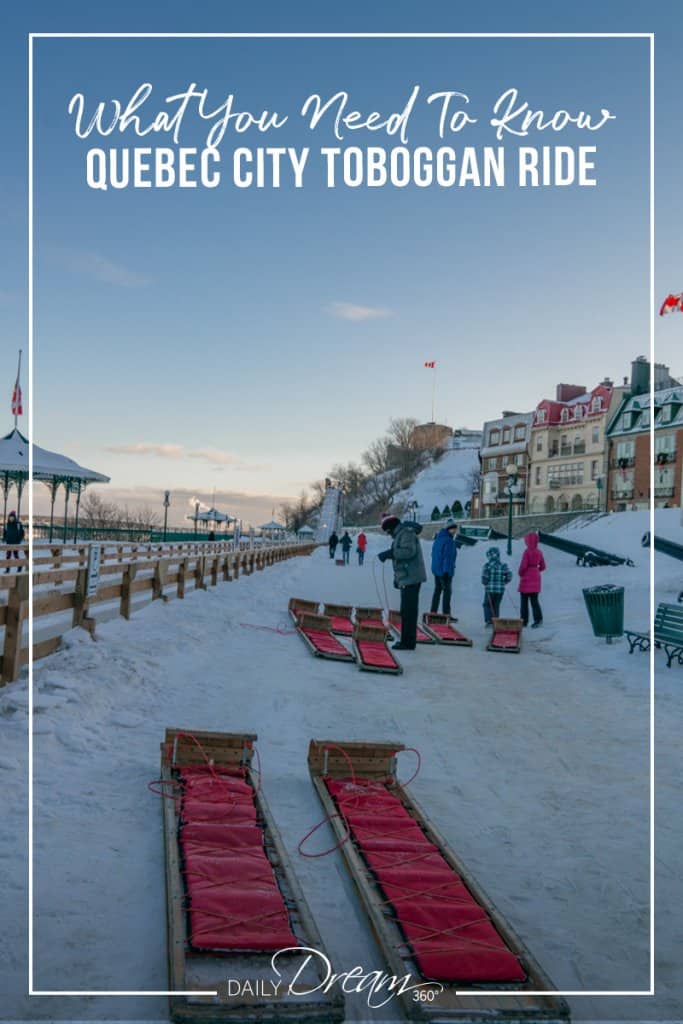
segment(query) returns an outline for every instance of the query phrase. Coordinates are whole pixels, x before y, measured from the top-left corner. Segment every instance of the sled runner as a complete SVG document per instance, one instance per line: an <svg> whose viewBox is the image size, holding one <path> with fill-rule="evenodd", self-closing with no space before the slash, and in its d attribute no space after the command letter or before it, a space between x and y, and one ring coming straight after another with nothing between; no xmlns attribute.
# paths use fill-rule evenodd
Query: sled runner
<svg viewBox="0 0 683 1024"><path fill-rule="evenodd" d="M459 858L396 778L396 754L403 749L403 744L343 742L311 740L308 759L311 777L383 954L386 973L402 980L408 974L412 989L402 993L395 987L393 1019L397 1019L399 1005L408 1020L436 1024L510 1022L567 1021L570 1013L564 1000L554 994L551 982Z"/></svg>
<svg viewBox="0 0 683 1024"><path fill-rule="evenodd" d="M301 612L310 612L316 614L318 613L319 605L317 601L306 600L297 598L290 598L288 605L288 609L291 617L296 625L298 622L298 614Z"/></svg>
<svg viewBox="0 0 683 1024"><path fill-rule="evenodd" d="M353 647L359 667L362 670L395 674L402 674L402 667L394 656L387 643L387 630L383 623L378 626L365 624L355 626L353 634Z"/></svg>
<svg viewBox="0 0 683 1024"><path fill-rule="evenodd" d="M353 634L354 625L351 618L353 609L351 605L342 605L325 603L322 613L330 618L331 630L334 634L349 636Z"/></svg>
<svg viewBox="0 0 683 1024"><path fill-rule="evenodd" d="M519 653L521 646L521 636L523 624L521 619L503 618L492 618L493 631L486 650L510 653Z"/></svg>
<svg viewBox="0 0 683 1024"><path fill-rule="evenodd" d="M401 634L401 616L400 611L394 610L390 610L388 614L389 622L389 626L392 632L399 638ZM422 629L418 626L416 632L416 642L424 644L433 644L435 641L433 637L429 635Z"/></svg>
<svg viewBox="0 0 683 1024"><path fill-rule="evenodd" d="M297 620L297 631L311 651L315 656L335 660L354 662L354 656L331 632L329 617L300 610Z"/></svg>
<svg viewBox="0 0 683 1024"><path fill-rule="evenodd" d="M355 621L357 625L368 626L379 628L383 628L388 636L389 634L384 619L384 613L382 607L356 607L355 612Z"/></svg>
<svg viewBox="0 0 683 1024"><path fill-rule="evenodd" d="M274 994L272 958L277 950L298 947L322 948L321 939L298 883L260 787L260 775L252 772L253 735L167 730L161 749L161 783L164 826L169 982L171 1020L199 1024L302 1022L344 1021L343 999L338 990L327 995L321 991L302 997L286 992L304 958L296 950L277 956L277 967L285 982ZM313 986L323 978L313 961L306 968Z"/></svg>
<svg viewBox="0 0 683 1024"><path fill-rule="evenodd" d="M444 614L425 612L423 615L423 623L424 629L437 643L441 644L473 647L473 641L466 637L452 626L449 616Z"/></svg>

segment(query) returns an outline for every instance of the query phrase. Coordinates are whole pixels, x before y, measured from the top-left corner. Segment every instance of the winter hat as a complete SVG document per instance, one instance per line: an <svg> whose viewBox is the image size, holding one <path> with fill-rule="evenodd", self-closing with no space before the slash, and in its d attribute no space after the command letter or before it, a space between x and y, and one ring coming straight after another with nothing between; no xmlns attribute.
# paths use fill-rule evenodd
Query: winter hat
<svg viewBox="0 0 683 1024"><path fill-rule="evenodd" d="M389 532L395 528L400 522L399 517L393 514L384 514L381 519L381 529L385 532Z"/></svg>
<svg viewBox="0 0 683 1024"><path fill-rule="evenodd" d="M496 546L492 546L486 550L486 556L488 560L496 561L500 561L500 549Z"/></svg>
<svg viewBox="0 0 683 1024"><path fill-rule="evenodd" d="M14 516L16 519L16 515L17 515L15 510L13 510L9 512L9 517L10 517Z"/></svg>
<svg viewBox="0 0 683 1024"><path fill-rule="evenodd" d="M450 518L446 521L445 525L445 529L449 530L453 528L457 529L458 525L456 521L454 519Z"/></svg>

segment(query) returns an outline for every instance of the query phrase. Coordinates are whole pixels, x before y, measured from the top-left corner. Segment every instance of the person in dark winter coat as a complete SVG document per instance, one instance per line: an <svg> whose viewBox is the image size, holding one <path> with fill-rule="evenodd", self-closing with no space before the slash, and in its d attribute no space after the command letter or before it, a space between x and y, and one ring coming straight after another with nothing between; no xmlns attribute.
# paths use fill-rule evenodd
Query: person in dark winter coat
<svg viewBox="0 0 683 1024"><path fill-rule="evenodd" d="M349 564L350 556L350 551L352 544L352 540L347 530L345 531L341 539L341 546L343 554L343 560L345 564Z"/></svg>
<svg viewBox="0 0 683 1024"><path fill-rule="evenodd" d="M402 627L400 641L393 645L394 649L405 650L415 650L416 644L420 586L427 578L419 537L422 528L420 524L413 522L401 522L396 515L385 515L381 522L382 530L392 537L392 547L378 555L379 561L392 560L394 568L394 585L401 591L401 603L400 610Z"/></svg>
<svg viewBox="0 0 683 1024"><path fill-rule="evenodd" d="M24 528L22 524L18 519L15 511L10 511L3 533L3 543L7 545L19 545L23 543L25 534ZM17 549L7 551L6 555L8 559L14 558L20 560L20 553ZM4 572L10 573L9 565ZM22 567L17 567L20 572Z"/></svg>
<svg viewBox="0 0 683 1024"><path fill-rule="evenodd" d="M483 605L485 624L490 626L492 618L498 617L502 598L506 585L512 580L512 573L507 564L500 562L500 549L495 546L487 549L486 554L487 559L482 572L481 581L485 589Z"/></svg>
<svg viewBox="0 0 683 1024"><path fill-rule="evenodd" d="M328 540L330 557L332 560L335 556L337 546L339 542L339 539L335 531L333 531Z"/></svg>
<svg viewBox="0 0 683 1024"><path fill-rule="evenodd" d="M456 538L458 527L454 519L449 519L434 539L432 546L431 568L436 582L431 604L431 613L438 612L441 599L443 599L443 614L450 616L451 608L452 583L455 571L457 552L457 545Z"/></svg>
<svg viewBox="0 0 683 1024"><path fill-rule="evenodd" d="M357 545L356 549L358 556L358 562L359 566L363 566L365 554L367 547L367 536L361 531L357 537Z"/></svg>
<svg viewBox="0 0 683 1024"><path fill-rule="evenodd" d="M544 557L538 546L538 534L533 532L525 536L525 551L522 557L518 571L520 579L518 590L521 596L521 607L520 614L524 626L528 625L530 601L533 614L532 628L537 628L543 623L543 617L538 596L541 590L541 573L547 568Z"/></svg>

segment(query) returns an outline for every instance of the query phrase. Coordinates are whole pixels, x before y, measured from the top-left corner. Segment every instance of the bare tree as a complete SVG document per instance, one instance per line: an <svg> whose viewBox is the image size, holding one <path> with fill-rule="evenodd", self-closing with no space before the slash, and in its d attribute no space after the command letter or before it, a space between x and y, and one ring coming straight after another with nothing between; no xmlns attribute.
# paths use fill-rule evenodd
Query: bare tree
<svg viewBox="0 0 683 1024"><path fill-rule="evenodd" d="M387 435L388 440L393 444L401 448L410 449L415 449L414 436L414 429L418 425L416 419L408 417L400 417L390 419Z"/></svg>

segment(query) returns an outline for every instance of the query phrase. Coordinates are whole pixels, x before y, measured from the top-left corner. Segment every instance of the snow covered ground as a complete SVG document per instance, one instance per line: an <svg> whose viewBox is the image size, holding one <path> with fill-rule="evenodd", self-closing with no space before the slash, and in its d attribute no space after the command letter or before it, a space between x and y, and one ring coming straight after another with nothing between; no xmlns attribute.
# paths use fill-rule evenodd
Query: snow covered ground
<svg viewBox="0 0 683 1024"><path fill-rule="evenodd" d="M433 508L437 506L442 510L447 503L451 508L455 500L460 500L463 508L472 495L472 472L479 469L477 448L446 449L441 458L431 464L417 476L411 487L395 496L394 503L407 507L413 500L418 502L418 517L422 522L430 519Z"/></svg>
<svg viewBox="0 0 683 1024"><path fill-rule="evenodd" d="M620 640L609 647L590 632L580 588L603 582L626 585L626 624L643 628L648 616L648 556L639 541L648 524L645 513L624 513L571 529L570 536L633 557L636 568L577 568L572 558L549 548L542 600L546 626L526 633L520 656L486 653L479 579L485 545L461 549L454 591L454 610L474 649L423 648L403 655L403 676L369 675L347 665L313 659L298 636L249 627L289 628L286 607L289 596L374 605L385 591L396 607L390 575L373 557L386 542L373 536L365 566L337 567L324 550L178 601L149 605L128 622L118 618L100 626L96 644L81 630L67 635L62 651L36 664L34 677L35 819L35 988L42 990L163 990L167 987L163 850L159 801L146 785L158 775L160 742L166 726L258 732L264 789L336 968L381 968L378 953L338 853L314 861L299 857L296 844L322 814L307 774L306 753L310 737L400 740L421 750L423 765L412 791L561 990L629 990L649 988L649 659ZM27 959L26 855L27 683L25 677L0 692L1 870L4 927L0 931L0 1018L53 1020L168 1019L164 997L26 997ZM657 996L628 998L574 997L570 1001L575 1019L673 1021L682 1018L680 953L683 948L680 803L681 667L669 669L657 651ZM673 601L681 587L681 564L658 553L656 599ZM361 996L347 997L348 1021L395 1022L397 1011L369 1011ZM678 511L661 512L658 533L681 540ZM516 594L511 589L501 613L516 611ZM516 569L523 547L516 541L510 562ZM423 587L422 607L427 608L432 587ZM402 773L407 778L413 767L406 753ZM330 842L321 828L319 849Z"/></svg>

